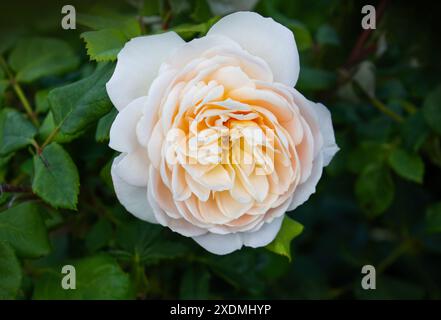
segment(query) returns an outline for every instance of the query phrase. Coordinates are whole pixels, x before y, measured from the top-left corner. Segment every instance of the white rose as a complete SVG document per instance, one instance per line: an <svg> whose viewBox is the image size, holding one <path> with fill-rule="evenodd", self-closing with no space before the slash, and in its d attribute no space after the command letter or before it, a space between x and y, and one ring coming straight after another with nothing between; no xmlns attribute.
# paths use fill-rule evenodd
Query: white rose
<svg viewBox="0 0 441 320"><path fill-rule="evenodd" d="M223 18L213 26L206 36L186 43L174 32L134 38L128 42L119 54L114 74L107 84L108 95L119 112L111 128L109 146L122 153L113 161L111 173L117 197L124 207L139 219L169 227L173 231L192 238L205 249L216 254L227 254L244 246L261 247L271 242L279 231L285 212L294 209L306 201L314 191L323 169L338 150L335 140L330 114L325 106L307 100L294 88L299 74L299 57L292 32L273 20L251 12L237 12Z"/></svg>

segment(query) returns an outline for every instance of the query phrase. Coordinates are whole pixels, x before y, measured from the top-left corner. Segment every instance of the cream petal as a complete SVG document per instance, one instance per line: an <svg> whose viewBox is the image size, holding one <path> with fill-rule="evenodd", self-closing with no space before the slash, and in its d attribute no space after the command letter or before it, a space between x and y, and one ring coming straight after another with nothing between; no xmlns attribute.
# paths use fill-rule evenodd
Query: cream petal
<svg viewBox="0 0 441 320"><path fill-rule="evenodd" d="M311 195L316 191L316 186L322 174L323 170L323 158L322 154L318 154L320 155L315 159L314 158L311 174L307 180L301 184L297 186L294 192L293 199L287 210L289 211L293 210L308 200Z"/></svg>
<svg viewBox="0 0 441 320"><path fill-rule="evenodd" d="M162 148L164 138L162 134L162 128L160 123L158 122L155 126L152 132L152 134L148 143L148 155L151 162L156 169L159 169L160 164L161 160Z"/></svg>
<svg viewBox="0 0 441 320"><path fill-rule="evenodd" d="M141 117L142 113L142 108L146 101L146 97L141 97L134 100L125 108L119 112L112 125L110 131L109 135L110 137L109 146L113 149L120 152L131 152L136 149L139 145L137 138L136 132L136 128L137 124Z"/></svg>
<svg viewBox="0 0 441 320"><path fill-rule="evenodd" d="M187 199L191 196L191 192L186 182L185 177L185 172L183 168L179 165L174 165L173 167L172 176L172 180L171 184L173 197L175 201L183 201Z"/></svg>
<svg viewBox="0 0 441 320"><path fill-rule="evenodd" d="M244 49L266 61L270 66L273 72L275 81L283 83L289 86L295 86L299 73L299 57L294 36L291 31L271 18L265 18L254 12L236 12L221 19L209 30L208 35L222 35L226 36L240 44Z"/></svg>
<svg viewBox="0 0 441 320"><path fill-rule="evenodd" d="M237 201L241 203L248 203L252 201L253 199L251 195L244 187L240 179L235 179L232 189L230 189L230 195Z"/></svg>
<svg viewBox="0 0 441 320"><path fill-rule="evenodd" d="M166 90L171 82L176 73L176 70L171 70L159 75L151 84L143 110L143 115L137 125L136 130L137 136L139 143L148 148L148 142L151 136L153 129L155 125L158 121L158 111L160 106Z"/></svg>
<svg viewBox="0 0 441 320"><path fill-rule="evenodd" d="M212 198L209 198L208 200L204 202L202 201L198 201L198 208L201 216L204 222L208 223L217 224L223 224L228 222L232 220L232 218L228 217L221 212L218 206L216 201Z"/></svg>
<svg viewBox="0 0 441 320"><path fill-rule="evenodd" d="M142 187L147 185L148 178L148 174L149 162L146 151L140 147L135 151L127 154L115 165L114 169L118 176L124 180L129 184L135 186Z"/></svg>
<svg viewBox="0 0 441 320"><path fill-rule="evenodd" d="M266 198L269 191L269 185L268 178L264 175L260 175L252 174L247 176L240 166L236 166L236 176L238 176L241 182L245 189L256 201L261 202Z"/></svg>
<svg viewBox="0 0 441 320"><path fill-rule="evenodd" d="M210 193L210 190L202 185L196 181L186 172L185 175L185 180L189 187L192 193L201 201L207 201L209 197Z"/></svg>
<svg viewBox="0 0 441 320"><path fill-rule="evenodd" d="M231 196L229 191L223 191L221 192L216 192L215 197L217 205L220 210L224 215L233 219L237 219L248 211L253 205L254 201L251 201L247 203L242 203L237 201Z"/></svg>
<svg viewBox="0 0 441 320"><path fill-rule="evenodd" d="M205 187L213 191L220 191L227 190L231 188L233 183L229 174L227 170L224 169L222 165L216 165L215 167L201 176L196 180Z"/></svg>
<svg viewBox="0 0 441 320"><path fill-rule="evenodd" d="M246 246L254 248L265 246L272 242L275 238L281 227L284 216L280 216L269 223L264 223L258 231L252 232L247 232L241 233L241 237L244 244Z"/></svg>
<svg viewBox="0 0 441 320"><path fill-rule="evenodd" d="M184 219L189 223L198 227L202 229L206 229L210 227L212 225L203 222L196 217L192 211L192 209L196 209L194 207L196 203L195 199L190 198L185 201L180 201L176 202L176 206L179 211L179 212Z"/></svg>
<svg viewBox="0 0 441 320"><path fill-rule="evenodd" d="M230 91L230 98L243 102L260 106L264 108L272 113L279 119L284 119L286 122L293 118L294 112L288 103L284 98L270 90L259 89L255 89L251 87L243 87Z"/></svg>
<svg viewBox="0 0 441 320"><path fill-rule="evenodd" d="M320 103L316 103L315 108L319 121L319 126L322 134L323 140L323 147L322 151L323 155L323 165L327 166L332 159L335 154L340 150L336 143L335 138L332 122L331 115L328 109L324 105Z"/></svg>
<svg viewBox="0 0 441 320"><path fill-rule="evenodd" d="M314 140L314 150L313 154L315 158L321 150L323 146L323 139L320 128L318 115L316 110L315 103L307 99L300 93L296 89L292 88L291 90L295 104L299 107L299 110L304 120L308 125Z"/></svg>
<svg viewBox="0 0 441 320"><path fill-rule="evenodd" d="M146 95L152 82L158 74L159 67L175 48L179 47L185 43L175 32L168 32L162 34L138 37L131 39L118 54L118 61L114 72L111 78L106 84L107 92L112 102L119 111L125 108L130 102L139 97Z"/></svg>
<svg viewBox="0 0 441 320"><path fill-rule="evenodd" d="M216 50L223 47L240 49L239 45L227 37L220 35L214 35L210 36L206 36L201 38L197 38L190 41L186 43L168 57L166 63L174 68L180 68L184 67L190 63L194 59L200 58L203 53L208 50Z"/></svg>
<svg viewBox="0 0 441 320"><path fill-rule="evenodd" d="M240 67L234 66L229 66L218 69L210 78L215 80L224 87L225 91L229 91L235 89L246 86L253 87L254 85L245 73L241 69Z"/></svg>
<svg viewBox="0 0 441 320"><path fill-rule="evenodd" d="M301 168L301 178L300 182L302 183L306 181L310 175L312 170L314 155L314 146L315 142L309 126L302 117L302 122L304 134L302 142L296 146L296 150L299 160Z"/></svg>
<svg viewBox="0 0 441 320"><path fill-rule="evenodd" d="M198 244L208 251L214 254L221 255L228 254L241 248L243 243L241 238L238 233L223 234L224 235L218 234L209 233L199 236L193 238Z"/></svg>
<svg viewBox="0 0 441 320"><path fill-rule="evenodd" d="M126 156L122 154L115 158L112 164L111 170L111 174L115 192L117 197L119 201L125 208L129 212L139 219L147 221L151 223L158 223L154 215L153 210L147 198L147 187L137 187L129 184L119 177L115 169L119 162Z"/></svg>
<svg viewBox="0 0 441 320"><path fill-rule="evenodd" d="M162 225L168 227L173 231L178 233L184 236L189 237L198 236L206 233L206 230L198 227L190 223L184 219L175 219L170 217L159 205L157 201L158 197L157 188L157 184L160 178L153 166L150 166L149 176L150 174L147 196L148 194L148 199L153 209L154 214L157 221ZM179 214L179 210L171 203L169 203L169 208L174 207L176 208L172 209Z"/></svg>

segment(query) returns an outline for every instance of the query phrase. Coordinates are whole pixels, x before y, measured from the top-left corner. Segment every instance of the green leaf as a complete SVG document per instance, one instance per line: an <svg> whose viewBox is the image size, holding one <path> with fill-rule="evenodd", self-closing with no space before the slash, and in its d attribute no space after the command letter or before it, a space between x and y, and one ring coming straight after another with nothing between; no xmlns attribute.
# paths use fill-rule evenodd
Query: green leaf
<svg viewBox="0 0 441 320"><path fill-rule="evenodd" d="M4 99L5 94L6 90L8 87L10 83L10 81L5 79L1 79L0 77L0 106L1 106Z"/></svg>
<svg viewBox="0 0 441 320"><path fill-rule="evenodd" d="M160 226L152 224L140 220L132 221L117 229L116 242L117 246L123 250L115 253L122 259L132 260L135 256L141 262L145 264L153 264L166 259L173 259L184 256L188 253L188 248L184 244L166 239L164 236L165 230Z"/></svg>
<svg viewBox="0 0 441 320"><path fill-rule="evenodd" d="M322 45L332 45L336 46L340 44L340 40L335 30L332 26L325 24L324 24L317 30L316 37L317 43L321 44Z"/></svg>
<svg viewBox="0 0 441 320"><path fill-rule="evenodd" d="M267 249L277 254L285 256L291 261L292 260L291 255L291 241L296 237L302 233L303 229L303 225L292 219L286 215L285 216L281 228L275 239L271 243L266 246Z"/></svg>
<svg viewBox="0 0 441 320"><path fill-rule="evenodd" d="M55 124L59 129L61 133L71 135L77 134L85 129L94 122L110 111L113 107L107 95L105 85L110 78L113 72L113 64L108 63L106 64L98 65L94 73L90 76L77 82L51 90L49 94L49 100L54 119Z"/></svg>
<svg viewBox="0 0 441 320"><path fill-rule="evenodd" d="M133 18L128 20L122 25L117 28L108 28L96 31L90 31L82 33L81 37L86 43L87 52L91 60L100 61L112 61L116 60L118 52L122 49L126 42L135 37L139 36L141 32L138 21Z"/></svg>
<svg viewBox="0 0 441 320"><path fill-rule="evenodd" d="M427 123L431 128L434 131L439 134L441 134L441 86L439 86L427 96L424 102L423 109L423 114Z"/></svg>
<svg viewBox="0 0 441 320"><path fill-rule="evenodd" d="M2 28L2 30L0 33L0 54L2 54L6 52L13 47L23 32L23 30L15 28L12 28L8 29Z"/></svg>
<svg viewBox="0 0 441 320"><path fill-rule="evenodd" d="M112 28L120 28L132 20L136 20L132 17L125 15L117 14L113 13L109 14L108 13L104 15L103 14L99 15L88 14L78 13L77 16L77 23L93 30L98 30Z"/></svg>
<svg viewBox="0 0 441 320"><path fill-rule="evenodd" d="M96 130L95 137L96 141L101 142L108 141L109 139L110 128L118 113L116 109L114 108L107 114L98 121L97 129Z"/></svg>
<svg viewBox="0 0 441 320"><path fill-rule="evenodd" d="M5 155L20 149L30 144L37 131L31 122L21 113L15 110L11 109L3 109L0 113L0 155Z"/></svg>
<svg viewBox="0 0 441 320"><path fill-rule="evenodd" d="M58 130L54 120L53 115L51 111L49 111L43 121L43 122L40 127L39 130L38 134L42 141L44 141L56 130L57 130L56 134L52 140L53 141L60 143L64 143L69 142L75 139L80 136L83 132L84 131L80 131L74 134L67 134L63 133Z"/></svg>
<svg viewBox="0 0 441 320"><path fill-rule="evenodd" d="M441 202L432 205L427 209L426 216L426 230L430 233L440 233L441 231Z"/></svg>
<svg viewBox="0 0 441 320"><path fill-rule="evenodd" d="M389 171L384 165L378 164L373 164L366 167L361 173L357 179L355 187L355 193L360 204L363 209L366 210L369 216L376 216L382 213L392 204L394 197L395 189L393 181Z"/></svg>
<svg viewBox="0 0 441 320"><path fill-rule="evenodd" d="M300 73L299 80L296 86L301 90L322 90L331 87L335 83L336 79L335 74L329 71L307 67L303 67Z"/></svg>
<svg viewBox="0 0 441 320"><path fill-rule="evenodd" d="M424 174L424 163L419 155L415 153L410 153L402 149L397 148L392 151L389 156L388 160L391 167L397 174L404 178L418 183L422 183Z"/></svg>
<svg viewBox="0 0 441 320"><path fill-rule="evenodd" d="M209 254L200 260L203 260L211 268L212 272L236 288L244 290L251 293L257 293L263 290L265 281L259 274L266 265L262 260L262 254L252 249L243 249L227 255L220 256Z"/></svg>
<svg viewBox="0 0 441 320"><path fill-rule="evenodd" d="M199 267L200 268L194 267L187 269L182 278L180 288L179 299L206 299L209 295L209 288L211 275L208 271Z"/></svg>
<svg viewBox="0 0 441 320"><path fill-rule="evenodd" d="M21 267L19 262L12 248L5 242L0 241L0 300L13 299L15 298L20 287L22 276Z"/></svg>
<svg viewBox="0 0 441 320"><path fill-rule="evenodd" d="M56 143L52 143L46 147L40 155L34 155L34 176L32 184L33 191L43 199L54 207L58 207L72 209L76 209L77 200L79 191L79 177L77 169L74 163L69 155L61 146Z"/></svg>
<svg viewBox="0 0 441 320"><path fill-rule="evenodd" d="M288 28L293 32L298 49L298 50L303 51L311 47L313 42L311 34L306 26L302 23L292 19L290 19L288 24L287 25Z"/></svg>
<svg viewBox="0 0 441 320"><path fill-rule="evenodd" d="M406 148L415 152L421 147L428 136L430 131L424 119L422 112L418 111L407 118L401 127L401 133L403 140L404 144Z"/></svg>
<svg viewBox="0 0 441 320"><path fill-rule="evenodd" d="M61 74L77 67L79 60L69 45L64 41L57 39L36 37L20 40L9 56L9 63L11 67L16 73L16 80L20 82L31 82L37 79L45 76Z"/></svg>
<svg viewBox="0 0 441 320"><path fill-rule="evenodd" d="M358 174L366 167L371 164L376 163L382 163L387 157L387 152L388 150L386 145L374 142L364 141L358 146L350 153L347 165L349 170L354 173Z"/></svg>
<svg viewBox="0 0 441 320"><path fill-rule="evenodd" d="M48 89L44 89L44 90L37 91L36 95L35 93L35 98L36 112L39 113L44 113L48 111L50 107L48 99L48 95L49 91Z"/></svg>
<svg viewBox="0 0 441 320"><path fill-rule="evenodd" d="M30 202L26 202L13 207L2 212L0 212L0 241L8 242L11 247L15 249L18 256L33 258L42 256L48 254L50 250L50 246L45 226L40 214L37 204Z"/></svg>
<svg viewBox="0 0 441 320"><path fill-rule="evenodd" d="M217 17L213 17L207 21L199 24L181 24L177 26L172 28L171 30L177 33L183 38L187 40L189 40L194 37L197 36L202 36L206 34L213 24L219 20L219 18Z"/></svg>
<svg viewBox="0 0 441 320"><path fill-rule="evenodd" d="M33 299L42 300L62 299L87 300L99 299L102 300L127 299L132 298L132 292L129 277L121 268L114 259L106 255L99 255L88 257L80 260L67 263L75 267L76 275L76 290L64 290L61 286L62 277L65 275L61 273L61 268L52 270L46 273L36 282Z"/></svg>
<svg viewBox="0 0 441 320"><path fill-rule="evenodd" d="M114 158L111 158L100 171L99 175L102 181L107 185L110 190L113 190L113 183L111 175L111 168Z"/></svg>
<svg viewBox="0 0 441 320"><path fill-rule="evenodd" d="M113 229L111 224L108 220L104 219L99 219L97 223L96 222L86 236L85 241L86 248L90 251L93 252L106 246L111 238L113 233Z"/></svg>

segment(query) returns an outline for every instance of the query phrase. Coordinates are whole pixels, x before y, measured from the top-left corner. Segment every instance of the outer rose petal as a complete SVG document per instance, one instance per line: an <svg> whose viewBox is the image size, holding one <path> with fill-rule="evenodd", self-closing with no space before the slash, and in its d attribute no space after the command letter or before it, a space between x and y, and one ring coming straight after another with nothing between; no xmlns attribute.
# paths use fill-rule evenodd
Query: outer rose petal
<svg viewBox="0 0 441 320"><path fill-rule="evenodd" d="M320 103L316 103L315 106L316 113L318 117L319 122L319 126L322 134L323 140L323 147L322 151L323 155L323 166L327 166L335 154L338 152L339 148L336 143L335 138L334 132L332 124L331 115L328 109L324 105Z"/></svg>
<svg viewBox="0 0 441 320"><path fill-rule="evenodd" d="M148 162L149 164L147 153L144 149L140 147L134 152L126 154L119 162L115 164L115 173L122 179L126 182L134 186L143 187L147 186L148 178Z"/></svg>
<svg viewBox="0 0 441 320"><path fill-rule="evenodd" d="M208 251L215 254L222 255L228 254L241 248L243 243L239 233L222 234L206 233L206 234L199 236L193 238L198 244Z"/></svg>
<svg viewBox="0 0 441 320"><path fill-rule="evenodd" d="M107 92L112 102L118 110L122 110L132 101L136 98L147 95L151 83L157 75L160 65L175 48L185 43L175 32L168 32L163 34L138 37L134 38L125 44L124 48L118 53L118 61L114 72L111 78L106 84Z"/></svg>
<svg viewBox="0 0 441 320"><path fill-rule="evenodd" d="M290 205L287 210L288 211L293 210L303 203L308 200L311 195L316 192L316 186L322 174L323 170L323 155L320 153L318 157L314 159L311 174L307 180L296 188L294 192L293 199Z"/></svg>
<svg viewBox="0 0 441 320"><path fill-rule="evenodd" d="M259 57L266 61L272 69L275 81L283 83L289 86L295 86L299 75L299 57L294 37L291 31L271 18L265 18L254 12L236 12L221 19L209 30L208 35L214 35L218 34L226 36L234 40L250 53Z"/></svg>
<svg viewBox="0 0 441 320"><path fill-rule="evenodd" d="M130 103L127 107L120 111L113 123L110 130L110 139L109 146L113 149L120 152L131 152L135 150L139 145L137 140L136 127L141 118L142 114L143 107L147 100L147 97L144 96L136 99Z"/></svg>
<svg viewBox="0 0 441 320"><path fill-rule="evenodd" d="M111 174L116 195L121 204L125 207L125 209L136 217L142 220L152 223L157 223L152 209L147 199L147 187L138 187L131 185L127 183L116 174L114 167L126 156L123 153L114 159L111 169Z"/></svg>
<svg viewBox="0 0 441 320"><path fill-rule="evenodd" d="M244 232L242 235L243 242L245 246L256 248L264 246L272 242L275 238L280 229L284 216L284 215L276 218L269 223L265 223L258 231L254 232Z"/></svg>
<svg viewBox="0 0 441 320"><path fill-rule="evenodd" d="M284 214L269 223L265 223L258 231L252 232L241 232L226 234L217 234L209 232L209 233L199 236L193 238L198 244L208 251L215 254L222 255L228 254L241 248L243 245L255 248L267 245L268 244L273 241L280 229L284 216Z"/></svg>

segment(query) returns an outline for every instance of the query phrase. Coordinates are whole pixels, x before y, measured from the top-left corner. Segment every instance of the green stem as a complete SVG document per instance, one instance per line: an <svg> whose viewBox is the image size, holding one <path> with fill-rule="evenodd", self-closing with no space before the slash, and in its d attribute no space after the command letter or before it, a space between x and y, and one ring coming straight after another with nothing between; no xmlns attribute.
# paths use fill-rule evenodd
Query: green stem
<svg viewBox="0 0 441 320"><path fill-rule="evenodd" d="M60 126L57 126L49 135L44 142L41 148L43 149L46 146L50 143L51 143L54 138L58 132L60 128Z"/></svg>
<svg viewBox="0 0 441 320"><path fill-rule="evenodd" d="M0 55L0 62L2 67L8 76L10 80L10 82L17 96L21 102L25 110L29 116L34 125L38 127L39 123L38 119L33 111L31 106L22 89L10 71L6 62L2 55L1 57Z"/></svg>
<svg viewBox="0 0 441 320"><path fill-rule="evenodd" d="M364 97L368 99L371 104L377 109L395 121L400 123L404 121L403 117L387 107L385 104L376 98L372 96L356 81L358 80L353 79L352 80L347 71L340 71L340 74L347 80L352 81L355 87Z"/></svg>
<svg viewBox="0 0 441 320"><path fill-rule="evenodd" d="M378 266L377 270L379 274L382 273L390 266L400 257L410 249L412 244L410 240L406 240L402 243L391 252Z"/></svg>

